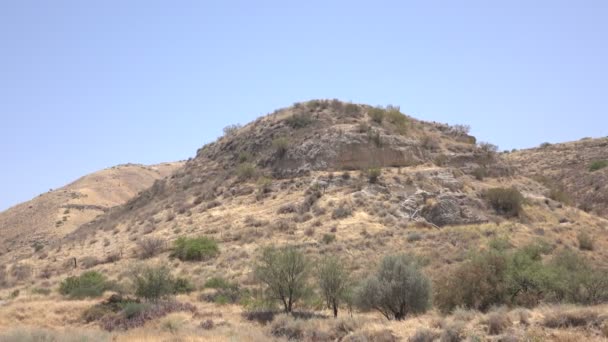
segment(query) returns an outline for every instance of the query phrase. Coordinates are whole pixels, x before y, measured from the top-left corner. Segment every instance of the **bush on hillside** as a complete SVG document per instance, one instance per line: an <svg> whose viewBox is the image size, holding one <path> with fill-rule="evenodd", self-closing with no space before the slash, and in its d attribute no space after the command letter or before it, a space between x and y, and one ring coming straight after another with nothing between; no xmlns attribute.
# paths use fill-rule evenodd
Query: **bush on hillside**
<svg viewBox="0 0 608 342"><path fill-rule="evenodd" d="M279 158L283 158L287 152L287 151L289 147L289 141L288 139L284 137L273 139L272 144L276 154Z"/></svg>
<svg viewBox="0 0 608 342"><path fill-rule="evenodd" d="M181 237L174 241L173 251L170 255L184 261L202 261L211 259L219 254L219 248L217 243L215 240L205 237L197 237L193 238Z"/></svg>
<svg viewBox="0 0 608 342"><path fill-rule="evenodd" d="M145 238L138 240L137 245L138 250L138 254L140 258L145 259L153 257L163 252L165 248L166 244L164 239L159 238Z"/></svg>
<svg viewBox="0 0 608 342"><path fill-rule="evenodd" d="M135 287L135 294L137 297L151 301L155 301L166 298L174 294L175 294L175 282L168 267L164 266L160 266L158 267L147 267L134 274L133 279Z"/></svg>
<svg viewBox="0 0 608 342"><path fill-rule="evenodd" d="M255 165L251 163L246 162L241 164L237 167L237 175L240 180L247 180L252 178L256 175L257 171Z"/></svg>
<svg viewBox="0 0 608 342"><path fill-rule="evenodd" d="M608 160L599 160L591 163L591 164L589 167L589 171L592 172L608 167Z"/></svg>
<svg viewBox="0 0 608 342"><path fill-rule="evenodd" d="M594 248L593 238L588 234L585 232L580 232L577 236L580 251L581 250L592 251Z"/></svg>
<svg viewBox="0 0 608 342"><path fill-rule="evenodd" d="M380 168L371 168L367 170L367 175L369 183L373 184L377 183L378 180L381 175L382 171Z"/></svg>
<svg viewBox="0 0 608 342"><path fill-rule="evenodd" d="M112 289L112 284L108 282L104 275L95 271L87 271L81 275L69 277L63 280L60 285L59 292L63 295L73 299L80 299L90 297L92 298L101 296L106 290Z"/></svg>
<svg viewBox="0 0 608 342"><path fill-rule="evenodd" d="M485 199L498 214L510 217L519 216L522 211L522 207L524 199L521 193L516 188L493 188L485 191Z"/></svg>
<svg viewBox="0 0 608 342"><path fill-rule="evenodd" d="M287 125L294 129L298 129L303 128L313 123L314 120L313 120L312 116L308 113L296 113L291 116L285 120L285 121Z"/></svg>
<svg viewBox="0 0 608 342"><path fill-rule="evenodd" d="M388 256L383 259L380 266L375 274L364 281L357 294L357 303L360 308L366 310L377 310L388 319L404 320L407 315L423 313L429 308L431 289L430 281L421 271L417 261L413 257L406 255L398 255L394 256Z"/></svg>

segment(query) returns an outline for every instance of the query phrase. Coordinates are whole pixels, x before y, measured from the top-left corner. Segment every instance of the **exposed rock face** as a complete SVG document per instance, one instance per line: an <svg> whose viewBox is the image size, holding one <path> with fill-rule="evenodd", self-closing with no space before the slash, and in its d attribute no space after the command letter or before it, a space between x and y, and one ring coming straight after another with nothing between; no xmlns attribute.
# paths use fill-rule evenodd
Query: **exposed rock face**
<svg viewBox="0 0 608 342"><path fill-rule="evenodd" d="M486 222L488 219L475 208L480 205L473 200L465 196L451 193L446 193L438 196L434 204L428 205L423 208L421 214L426 220L438 226L469 224L475 223Z"/></svg>

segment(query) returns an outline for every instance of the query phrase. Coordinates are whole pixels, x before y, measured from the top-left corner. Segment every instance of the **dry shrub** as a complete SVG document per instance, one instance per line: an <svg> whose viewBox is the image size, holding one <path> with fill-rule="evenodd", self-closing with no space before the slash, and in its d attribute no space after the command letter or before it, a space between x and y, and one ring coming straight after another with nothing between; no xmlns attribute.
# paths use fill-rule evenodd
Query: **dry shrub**
<svg viewBox="0 0 608 342"><path fill-rule="evenodd" d="M87 257L83 257L80 261L80 264L86 269L88 269L100 264L101 263L97 257L89 256L85 256Z"/></svg>
<svg viewBox="0 0 608 342"><path fill-rule="evenodd" d="M400 340L399 338L394 335L391 330L387 329L372 331L360 332L349 335L345 337L342 341L347 342L358 342L362 341L373 342L396 342Z"/></svg>
<svg viewBox="0 0 608 342"><path fill-rule="evenodd" d="M490 313L487 318L488 332L489 335L498 335L502 333L505 329L512 325L512 323L507 313L503 310L501 310Z"/></svg>
<svg viewBox="0 0 608 342"><path fill-rule="evenodd" d="M279 214L285 214L294 213L298 211L298 206L292 203L288 203L290 204L286 204L280 207L277 212Z"/></svg>
<svg viewBox="0 0 608 342"><path fill-rule="evenodd" d="M433 342L437 338L437 334L431 330L426 328L419 328L412 336L408 338L408 342Z"/></svg>
<svg viewBox="0 0 608 342"><path fill-rule="evenodd" d="M181 311L195 313L196 311L196 307L188 303L182 303L175 301L166 301L164 302L158 302L151 304L137 306L137 310L130 311L124 309L116 314L112 315L107 315L102 318L100 324L102 328L108 331L122 330L126 330L142 326L147 322L163 317L171 313Z"/></svg>
<svg viewBox="0 0 608 342"><path fill-rule="evenodd" d="M337 207L332 211L332 219L342 219L348 217L352 215L352 210L351 206L344 202Z"/></svg>
<svg viewBox="0 0 608 342"><path fill-rule="evenodd" d="M93 341L108 341L112 338L105 332L97 330L87 330L73 329L58 331L40 328L21 327L19 328L15 328L5 332L0 333L0 341L7 342L34 342L57 341L70 342Z"/></svg>
<svg viewBox="0 0 608 342"><path fill-rule="evenodd" d="M594 326L599 327L606 318L598 314L598 312L593 309L587 308L578 308L568 309L557 307L553 311L546 314L543 321L543 326L550 328L564 328L588 326Z"/></svg>
<svg viewBox="0 0 608 342"><path fill-rule="evenodd" d="M163 239L159 238L149 237L151 238L145 238L138 241L137 244L138 251L137 252L140 258L145 259L153 257L163 252L166 247L166 243Z"/></svg>
<svg viewBox="0 0 608 342"><path fill-rule="evenodd" d="M16 280L19 281L23 281L27 280L32 276L33 270L32 266L28 264L23 263L19 263L13 265L10 272L12 277Z"/></svg>
<svg viewBox="0 0 608 342"><path fill-rule="evenodd" d="M464 337L463 335L464 327L462 323L453 323L446 326L442 332L440 336L440 342L458 342L462 341Z"/></svg>

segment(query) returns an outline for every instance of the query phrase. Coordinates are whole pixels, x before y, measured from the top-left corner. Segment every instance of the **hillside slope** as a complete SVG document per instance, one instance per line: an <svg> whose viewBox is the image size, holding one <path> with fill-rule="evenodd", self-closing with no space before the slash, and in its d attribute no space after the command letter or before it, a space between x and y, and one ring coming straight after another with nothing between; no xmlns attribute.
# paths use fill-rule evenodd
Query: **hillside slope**
<svg viewBox="0 0 608 342"><path fill-rule="evenodd" d="M416 254L424 265L423 273L434 281L466 262L471 252L490 249L491 243L502 242L501 248L511 249L539 241L548 247L548 259L565 249L578 251L595 265L608 267L608 220L547 197L550 188L515 168L515 162L496 152L496 146L476 142L465 127L420 121L402 114L396 107L379 108L336 101L314 100L276 111L245 126L227 129L225 136L205 146L169 177L156 180L148 189L81 226L39 251L20 248L0 257L7 266L6 287L0 291L0 298L7 298L7 308L0 307L0 329L16 325L40 325L39 311L47 314L52 326L69 322L70 328L99 328L81 316L95 301L69 301L55 291L64 278L90 270L101 272L126 293L133 294L132 274L144 265L168 265L173 275L189 279L195 291L177 298L194 306L194 313L180 313L162 320L153 320L132 331L118 334L118 338L148 340L269 340L286 341L287 337L270 333L268 328L244 318L250 307L209 303L206 282L216 276L256 294L261 289L253 274L255 261L265 246L293 246L315 262L325 255L339 256L357 281L366 278L384 255L401 253ZM365 328L389 330L387 341L408 340L418 328L444 329L447 319L434 312L398 323L389 323L373 313L356 313ZM179 237L209 237L219 243L219 255L200 261L183 261L171 256L171 247ZM550 340L562 331L544 326L544 317L554 309L542 308L526 323L518 323L506 334L486 339L508 341L534 330L542 338L526 340ZM515 215L508 215L487 199L488 190L513 188L523 195L522 206ZM466 328L466 337L486 336L487 316L477 311ZM42 288L52 290L50 297L39 296L10 299L16 288L26 293ZM578 340L601 340L600 332L594 327L580 330ZM578 237L582 232L591 238L594 248L581 249ZM299 303L297 309L321 311L319 303ZM142 245L155 241L155 252L145 256ZM12 270L32 270L25 276ZM320 319L320 325L334 324ZM317 341L337 340L329 337Z"/></svg>
<svg viewBox="0 0 608 342"><path fill-rule="evenodd" d="M608 218L608 167L602 167L602 165L608 166L608 138L601 138L597 139L584 139L572 142L553 144L545 144L541 147L517 151L506 154L506 159L510 161L515 169L522 175L536 179L546 185L549 189L547 195L570 203L585 211Z"/></svg>
<svg viewBox="0 0 608 342"><path fill-rule="evenodd" d="M0 248L4 252L30 247L35 244L44 245L63 237L81 225L90 221L97 216L106 212L112 207L122 204L148 187L156 180L168 176L183 164L179 162L149 166L130 164L116 166L87 175L61 188L44 193L33 199L10 208L0 214L0 230L2 237Z"/></svg>

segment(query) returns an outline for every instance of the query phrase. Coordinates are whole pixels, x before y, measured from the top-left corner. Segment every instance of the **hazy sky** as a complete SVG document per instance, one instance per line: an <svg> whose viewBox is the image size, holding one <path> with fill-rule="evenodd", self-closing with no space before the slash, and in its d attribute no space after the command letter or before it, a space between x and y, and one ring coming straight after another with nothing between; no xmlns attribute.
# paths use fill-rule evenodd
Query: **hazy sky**
<svg viewBox="0 0 608 342"><path fill-rule="evenodd" d="M84 174L120 163L154 163L190 158L198 148L216 138L228 123L245 123L274 109L312 98L333 98L369 104L397 104L406 113L425 120L469 124L479 140L494 142L502 149L529 147L545 143L608 135L608 1L513 1L352 1L263 1L50 1L4 0L0 2L0 158L0 210L67 183Z"/></svg>

